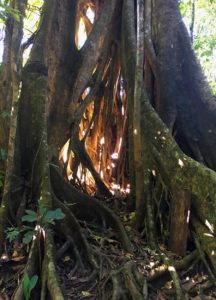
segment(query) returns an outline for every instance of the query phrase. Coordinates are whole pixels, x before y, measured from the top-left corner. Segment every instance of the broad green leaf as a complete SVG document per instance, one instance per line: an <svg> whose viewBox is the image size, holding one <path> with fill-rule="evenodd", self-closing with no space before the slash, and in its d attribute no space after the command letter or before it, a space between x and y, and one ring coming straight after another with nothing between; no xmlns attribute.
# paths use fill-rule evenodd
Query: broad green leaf
<svg viewBox="0 0 216 300"><path fill-rule="evenodd" d="M29 226L23 225L21 231L21 232L32 231L33 231L33 230L32 226Z"/></svg>
<svg viewBox="0 0 216 300"><path fill-rule="evenodd" d="M34 215L26 215L22 217L22 221L25 222L23 221L29 222L33 222L37 220L37 214L36 216Z"/></svg>
<svg viewBox="0 0 216 300"><path fill-rule="evenodd" d="M35 236L35 231L34 230L32 231L27 231L24 235L23 240L22 240L24 244L28 244L32 241L34 234Z"/></svg>
<svg viewBox="0 0 216 300"><path fill-rule="evenodd" d="M34 275L30 280L30 294L32 290L36 285L38 280L38 276L36 275Z"/></svg>
<svg viewBox="0 0 216 300"><path fill-rule="evenodd" d="M51 223L49 222L53 223L53 220L60 220L64 218L65 216L65 215L59 207L58 209L54 210L50 210L45 213L43 217L43 222L47 222Z"/></svg>
<svg viewBox="0 0 216 300"><path fill-rule="evenodd" d="M30 215L35 214L36 214L36 212L32 210L27 210L29 209L25 210L26 213Z"/></svg>
<svg viewBox="0 0 216 300"><path fill-rule="evenodd" d="M22 217L22 221L24 222L24 221L28 222L32 222L36 221L38 216L37 217L37 213L31 210L26 210L26 212L27 214Z"/></svg>
<svg viewBox="0 0 216 300"><path fill-rule="evenodd" d="M29 293L30 289L29 290L30 286L30 281L29 277L27 273L25 273L23 279L22 283L23 285L23 292L26 300L29 300L30 296L30 291Z"/></svg>

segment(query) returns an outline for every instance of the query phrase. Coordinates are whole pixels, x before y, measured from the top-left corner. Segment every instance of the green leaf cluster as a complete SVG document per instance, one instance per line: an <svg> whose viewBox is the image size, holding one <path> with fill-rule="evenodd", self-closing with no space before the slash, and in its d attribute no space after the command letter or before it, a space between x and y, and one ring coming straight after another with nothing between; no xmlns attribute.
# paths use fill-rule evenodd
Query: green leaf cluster
<svg viewBox="0 0 216 300"><path fill-rule="evenodd" d="M20 233L18 229L19 228L14 227L10 227L6 229L6 237L9 241L10 242L14 241L18 236Z"/></svg>
<svg viewBox="0 0 216 300"><path fill-rule="evenodd" d="M32 240L33 236L36 234L36 230L33 228L29 226L23 226L22 229L20 229L16 227L8 227L5 232L6 232L6 239L8 239L10 243L14 241L20 234L23 235L22 242L25 244L29 244Z"/></svg>
<svg viewBox="0 0 216 300"><path fill-rule="evenodd" d="M49 223L54 225L56 220L60 220L64 218L65 216L61 209L59 208L55 210L47 210L43 205L39 205L38 213L32 210L26 210L26 215L23 216L22 219L23 222L33 222L38 221L38 223L42 226L47 225L45 224Z"/></svg>
<svg viewBox="0 0 216 300"><path fill-rule="evenodd" d="M47 210L43 205L39 204L38 211L39 212L36 212L32 210L25 210L26 214L22 217L22 222L32 223L36 221L39 226L39 228L43 228L47 223L52 224L54 225L56 220L60 220L64 218L66 216L65 215L60 208L59 208L55 210ZM19 234L23 235L22 241L24 244L28 244L32 241L33 237L33 236L37 234L37 229L32 226L29 226L23 225L21 229L19 229L15 227L11 227L7 228L6 233L6 238L11 242L16 239Z"/></svg>
<svg viewBox="0 0 216 300"><path fill-rule="evenodd" d="M11 7L9 2L11 2L8 0L0 0L0 21L1 21L5 22L8 17L13 18L15 21L19 22L21 17L20 11L16 9Z"/></svg>
<svg viewBox="0 0 216 300"><path fill-rule="evenodd" d="M10 119L11 115L10 112L6 111L2 111L0 114L0 116L1 118L7 120L5 119Z"/></svg>
<svg viewBox="0 0 216 300"><path fill-rule="evenodd" d="M195 0L195 19L194 26L193 45L194 49L203 69L205 75L214 93L216 94L216 33L215 29L216 9L216 1L206 0ZM190 28L192 20L192 0L179 0L179 6L185 23L188 29Z"/></svg>

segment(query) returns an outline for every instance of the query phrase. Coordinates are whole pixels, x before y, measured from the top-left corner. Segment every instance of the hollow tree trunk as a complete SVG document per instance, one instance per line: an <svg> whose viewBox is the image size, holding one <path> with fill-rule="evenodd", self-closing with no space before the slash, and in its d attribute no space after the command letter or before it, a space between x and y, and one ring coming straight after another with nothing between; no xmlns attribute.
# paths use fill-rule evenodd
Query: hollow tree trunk
<svg viewBox="0 0 216 300"><path fill-rule="evenodd" d="M98 271L98 260L83 234L76 217L85 217L92 214L106 221L116 232L125 251L133 255L133 249L124 227L114 213L99 201L77 191L55 166L49 164L57 161L60 150L69 139L68 153L73 152L80 162L90 170L100 191L109 197L110 193L97 172L85 148L86 137L77 141L80 123L88 105L93 102L95 116L88 125L87 132L91 131L91 126L97 118L98 136L94 136L97 153L101 137L106 139L111 145L104 147L110 151L103 153L104 161L119 144L109 138L111 122L101 120L104 116L113 117L114 106L122 106L121 97L108 89L118 90L121 80L125 82L128 105L128 136L131 191L131 207L136 207L136 215L139 227L145 227L145 236L152 248L157 248L157 234L155 222L155 203L153 193L156 184L162 182L173 197L170 208L171 226L170 248L179 254L185 254L187 242L188 221L189 209L191 215L190 224L211 264L212 269L216 274L216 245L214 228L216 227L216 198L215 194L216 174L216 157L214 150L216 139L214 135L215 119L215 104L195 57L179 12L177 0L145 0L144 41L145 62L144 75L142 65L139 77L135 82L136 72L135 63L143 60L142 53L139 61L136 52L136 20L133 0L116 1L101 1L97 7L97 19L83 48L78 50L75 43L78 1L62 0L47 0L44 5L42 17L29 59L22 72L22 88L19 100L18 121L16 139L16 150L13 158L15 174L22 182L21 186L22 194L14 192L10 199L3 198L1 203L0 234L0 253L3 248L5 221L9 214L5 209L5 203L12 203L12 221L16 223L16 216L21 221L25 208L31 205L36 211L38 198L45 208L61 207L66 215L62 231L66 238L79 249L83 246L86 263ZM25 272L31 276L37 271L38 254L37 243L42 244L44 249L41 272L41 299L46 299L47 288L52 299L64 299L59 282L55 264L53 232L48 224L44 227L45 235L39 233L32 244ZM120 280L124 282L129 298L142 299L143 295L136 287L133 276L134 268L132 262L125 264L121 271L124 277L116 273L112 279L115 288ZM23 289L22 282L14 295L14 299L22 299ZM120 297L121 292L114 288L113 299ZM82 95L88 86L90 94L83 99ZM174 238L181 228L181 237L179 241ZM179 223L175 222L175 218L181 209ZM134 139L133 133L137 129L139 137ZM117 139L120 126L115 126ZM136 108L141 108L136 119ZM182 299L179 291L176 299ZM108 99L110 106L105 102L104 98ZM140 193L143 189L143 199ZM69 204L65 205L65 199Z"/></svg>

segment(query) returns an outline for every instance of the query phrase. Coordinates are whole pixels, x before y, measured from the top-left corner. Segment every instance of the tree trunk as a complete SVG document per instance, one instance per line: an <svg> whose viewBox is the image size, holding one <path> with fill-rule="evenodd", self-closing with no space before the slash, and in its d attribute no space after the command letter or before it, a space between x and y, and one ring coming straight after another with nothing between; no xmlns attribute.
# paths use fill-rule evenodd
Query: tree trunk
<svg viewBox="0 0 216 300"><path fill-rule="evenodd" d="M181 278L176 270L185 268L197 257L201 259L212 284L216 273L216 245L214 229L216 225L216 198L215 193L216 175L215 134L216 123L215 102L194 54L188 34L181 17L177 0L154 0L138 1L128 0L94 1L46 0L28 61L21 72L21 62L22 16L19 22L8 20L1 82L0 103L1 111L11 110L18 100L18 118L12 116L10 128L5 120L0 119L2 135L0 148L8 148L8 157L3 195L1 199L0 218L0 255L9 247L5 240L5 231L10 223L20 230L16 243L20 244L20 237L25 231L26 213L34 215L31 230L34 234L23 276L11 299L23 299L25 274L31 279L35 274L39 274L40 293L34 289L33 294L37 299L66 299L60 281L58 272L68 253L73 254L74 266L70 269L72 280L89 275L79 281L91 283L95 278L106 295L106 299L148 299L156 295L148 282L169 272L172 279L176 299L185 299L187 293L181 289ZM189 249L188 244L189 239L194 251L180 261L172 261L172 256L161 250L161 242L177 255L184 256ZM78 49L76 44L79 39L78 28L81 20L86 28L87 40L82 48ZM128 214L124 209L124 201L116 200L116 195L124 193L129 185L131 189L127 202ZM26 1L11 1L20 11L23 17ZM150 254L149 262L155 256L156 268L145 267L148 250ZM82 284L78 287L80 299L86 295ZM91 21L86 11L93 9L95 20ZM101 291L95 293L97 299L103 299ZM20 77L22 82L20 96L18 90ZM113 210L114 205L121 218L122 222ZM1 160L0 171L6 167ZM136 219L132 227L134 211ZM150 249L142 244L148 242ZM139 244L135 241L139 235ZM55 246L61 248L57 252ZM17 70L13 69L16 62Z"/></svg>

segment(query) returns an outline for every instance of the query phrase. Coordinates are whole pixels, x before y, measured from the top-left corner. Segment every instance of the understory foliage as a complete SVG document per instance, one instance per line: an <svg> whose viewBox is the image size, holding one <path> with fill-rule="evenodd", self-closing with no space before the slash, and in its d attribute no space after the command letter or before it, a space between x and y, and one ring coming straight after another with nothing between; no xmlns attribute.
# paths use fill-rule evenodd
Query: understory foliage
<svg viewBox="0 0 216 300"><path fill-rule="evenodd" d="M184 0L180 2L180 7L183 17L188 29L194 49L199 59L209 83L213 90L214 94L216 94L216 87L215 83L216 79L215 67L216 47L216 33L214 27L214 22L216 15L216 5L215 1L207 0L209 1L201 0Z"/></svg>
<svg viewBox="0 0 216 300"><path fill-rule="evenodd" d="M216 257L215 227L216 223L216 154L216 102L194 53L191 39L182 19L177 0L109 0L50 0L40 1L13 0L6 1L4 49L0 81L0 193L1 197L0 216L0 287L3 298L8 296L12 299L134 299L191 299L205 295L215 296ZM26 26L25 14L32 20L31 34L27 37L24 30ZM38 17L31 17L34 12Z"/></svg>

